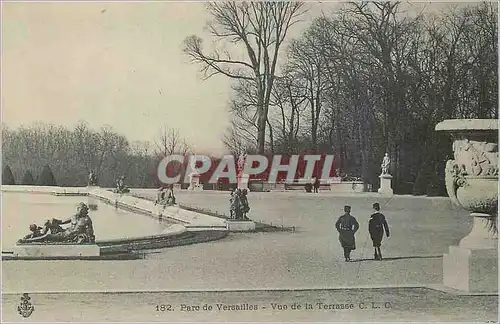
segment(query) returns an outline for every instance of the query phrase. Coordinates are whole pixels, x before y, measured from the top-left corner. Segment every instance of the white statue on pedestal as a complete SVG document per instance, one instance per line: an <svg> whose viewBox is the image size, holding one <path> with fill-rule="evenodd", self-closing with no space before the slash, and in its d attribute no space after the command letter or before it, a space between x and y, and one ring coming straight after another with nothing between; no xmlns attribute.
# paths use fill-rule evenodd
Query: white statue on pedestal
<svg viewBox="0 0 500 324"><path fill-rule="evenodd" d="M241 154L238 159L237 164L237 169L238 175L241 175L243 172L244 167L246 159L246 154Z"/></svg>
<svg viewBox="0 0 500 324"><path fill-rule="evenodd" d="M244 153L239 156L237 163L237 185L239 189L245 189L249 192L248 183L249 179L249 175L243 173L247 155L248 154Z"/></svg>
<svg viewBox="0 0 500 324"><path fill-rule="evenodd" d="M196 155L192 155L194 156L191 156L189 162L190 164L191 174L198 174L198 173L196 165L198 160Z"/></svg>
<svg viewBox="0 0 500 324"><path fill-rule="evenodd" d="M382 162L381 166L382 170L382 175L388 175L389 173L390 164L391 162L387 152L385 155Z"/></svg>
<svg viewBox="0 0 500 324"><path fill-rule="evenodd" d="M387 154L386 152L381 165L382 173L379 177L380 179L380 187L377 191L381 194L387 194L391 195L393 194L392 183L391 184L392 177L389 173L390 164L391 162L388 153Z"/></svg>

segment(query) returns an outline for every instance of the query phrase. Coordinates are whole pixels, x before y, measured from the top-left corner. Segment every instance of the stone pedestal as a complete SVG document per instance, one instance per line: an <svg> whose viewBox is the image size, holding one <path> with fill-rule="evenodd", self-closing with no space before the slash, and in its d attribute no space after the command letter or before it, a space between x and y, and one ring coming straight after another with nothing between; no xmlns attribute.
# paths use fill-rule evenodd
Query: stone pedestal
<svg viewBox="0 0 500 324"><path fill-rule="evenodd" d="M473 249L457 246L449 246L449 253L445 253L443 257L443 285L459 290L473 293L477 292L498 293L498 253L497 249Z"/></svg>
<svg viewBox="0 0 500 324"><path fill-rule="evenodd" d="M393 195L392 182L392 176L388 174L383 174L379 176L380 180L380 188L378 189L378 193L386 195Z"/></svg>
<svg viewBox="0 0 500 324"><path fill-rule="evenodd" d="M237 184L239 189L247 189L248 192L249 190L249 185L248 187L249 179L249 175L243 174L239 175L238 176L238 180L237 178L238 183Z"/></svg>
<svg viewBox="0 0 500 324"><path fill-rule="evenodd" d="M477 213L470 213L474 217L472 231L460 241L459 246L449 246L449 253L444 254L443 259L443 284L452 288L468 292L492 292L496 293L498 290L498 252L497 245L498 233L492 230L492 227L496 227L496 218L487 214Z"/></svg>
<svg viewBox="0 0 500 324"><path fill-rule="evenodd" d="M47 257L77 257L81 256L86 257L94 257L100 255L100 248L95 244L83 244L79 245L75 244L27 244L25 245L16 245L13 249L13 256L18 257L40 258Z"/></svg>
<svg viewBox="0 0 500 324"><path fill-rule="evenodd" d="M228 220L226 221L227 229L228 231L233 232L244 232L255 231L255 224L253 221L245 220Z"/></svg>
<svg viewBox="0 0 500 324"><path fill-rule="evenodd" d="M188 190L197 191L202 191L203 189L203 185L200 184L200 175L198 174L191 174L190 177L190 184L188 188Z"/></svg>

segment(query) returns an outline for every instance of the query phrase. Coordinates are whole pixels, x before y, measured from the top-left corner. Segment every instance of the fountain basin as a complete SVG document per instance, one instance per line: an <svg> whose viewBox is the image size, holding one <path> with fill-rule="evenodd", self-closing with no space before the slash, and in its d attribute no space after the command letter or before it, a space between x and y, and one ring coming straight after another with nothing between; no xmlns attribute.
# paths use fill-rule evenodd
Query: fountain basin
<svg viewBox="0 0 500 324"><path fill-rule="evenodd" d="M4 222L2 239L3 247L2 260L31 260L76 259L95 260L115 258L120 259L135 259L131 255L132 251L155 249L206 242L224 238L227 234L227 229L222 220L202 214L190 213L175 208L175 213L170 210L163 210L164 217L158 217L158 207L151 202L125 195L118 195L99 188L80 188L42 187L39 192L35 186L2 186L2 214ZM92 246L68 243L31 243L15 244L16 240L26 234L28 224L34 223L41 225L48 218L72 215L76 204L83 200L96 205L100 201L99 208L90 212L98 240ZM69 197L54 197L62 195L66 196L69 192Z"/></svg>

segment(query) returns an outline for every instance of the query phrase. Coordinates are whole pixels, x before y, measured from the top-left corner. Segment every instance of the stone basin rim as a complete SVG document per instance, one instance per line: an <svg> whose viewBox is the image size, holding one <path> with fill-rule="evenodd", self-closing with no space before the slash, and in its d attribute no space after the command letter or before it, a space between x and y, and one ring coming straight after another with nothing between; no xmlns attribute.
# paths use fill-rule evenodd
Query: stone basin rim
<svg viewBox="0 0 500 324"><path fill-rule="evenodd" d="M479 130L494 131L498 130L498 119L447 119L437 124L435 128L436 131L448 131L475 130Z"/></svg>

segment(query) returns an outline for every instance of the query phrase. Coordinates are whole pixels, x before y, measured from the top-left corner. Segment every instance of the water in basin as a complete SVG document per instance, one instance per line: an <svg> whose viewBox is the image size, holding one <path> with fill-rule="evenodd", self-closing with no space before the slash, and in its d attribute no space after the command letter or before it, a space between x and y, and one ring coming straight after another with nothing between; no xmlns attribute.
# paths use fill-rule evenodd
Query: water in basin
<svg viewBox="0 0 500 324"><path fill-rule="evenodd" d="M88 197L66 197L43 194L22 193L2 192L1 206L2 214L2 251L10 251L18 239L29 233L29 225L34 223L40 226L48 219L54 218L65 219L75 214L77 205L81 202L88 203ZM92 218L96 240L101 240L143 236L159 234L171 224L164 221L160 222L152 217L125 211L103 203L97 200L98 209L89 211L90 218Z"/></svg>

